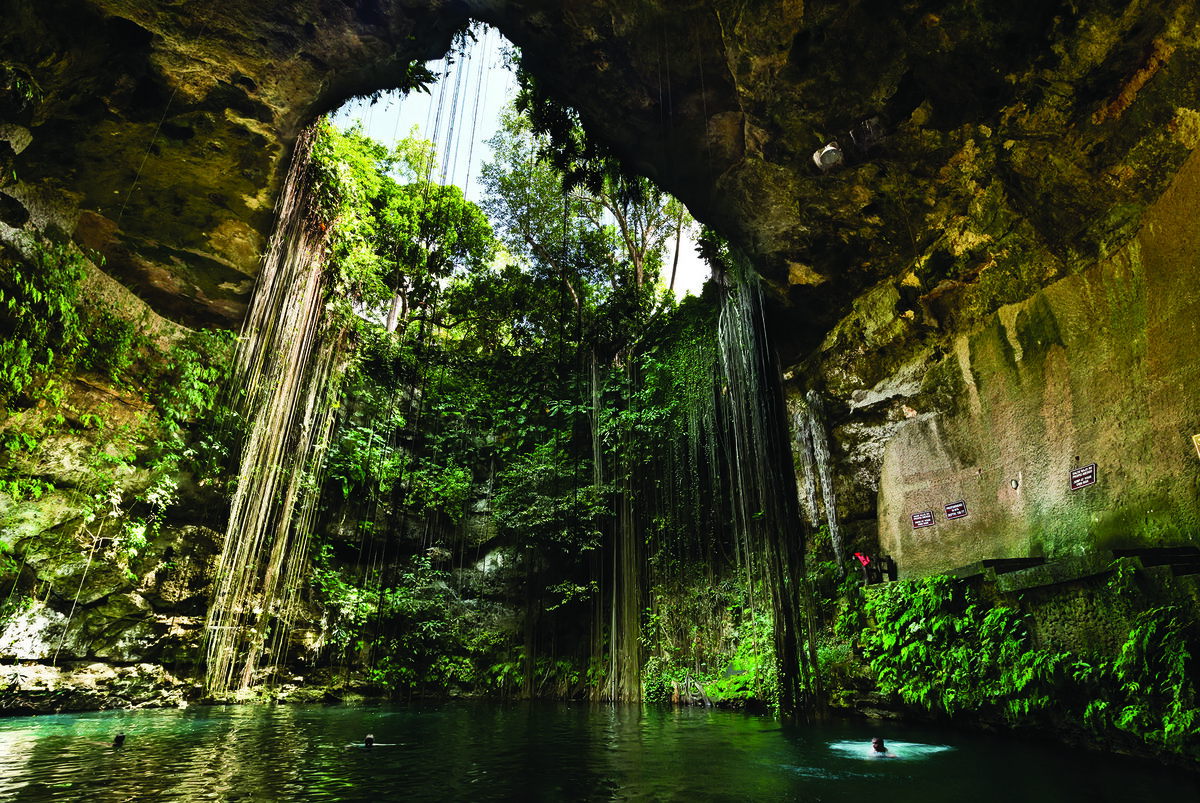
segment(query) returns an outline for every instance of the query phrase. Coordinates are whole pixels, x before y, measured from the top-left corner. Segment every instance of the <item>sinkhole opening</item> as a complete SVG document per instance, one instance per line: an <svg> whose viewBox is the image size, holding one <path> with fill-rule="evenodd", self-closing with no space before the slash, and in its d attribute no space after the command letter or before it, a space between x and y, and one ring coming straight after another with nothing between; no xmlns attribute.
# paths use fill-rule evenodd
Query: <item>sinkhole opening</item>
<svg viewBox="0 0 1200 803"><path fill-rule="evenodd" d="M787 448L762 321L762 294L745 262L709 234L707 259L722 265L723 281L705 286L691 221L684 206L589 138L574 112L548 96L494 31L476 27L443 59L412 70L412 86L351 101L303 134L280 202L280 217L237 350L230 417L246 423L216 593L206 623L206 687L214 697L247 694L298 661L320 666L328 685L374 682L395 690L452 689L619 700L693 692L697 682L678 674L730 671L734 693L760 699L774 683L768 541L794 525L794 492L781 469ZM702 611L679 615L674 599L706 587ZM654 658L652 691L643 689L643 668Z"/></svg>

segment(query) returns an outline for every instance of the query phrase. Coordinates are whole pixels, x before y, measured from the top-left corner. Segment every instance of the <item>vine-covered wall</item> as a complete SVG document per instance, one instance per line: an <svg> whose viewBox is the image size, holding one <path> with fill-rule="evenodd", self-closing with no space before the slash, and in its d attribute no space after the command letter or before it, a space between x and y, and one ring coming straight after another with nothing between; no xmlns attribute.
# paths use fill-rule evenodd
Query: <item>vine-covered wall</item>
<svg viewBox="0 0 1200 803"><path fill-rule="evenodd" d="M182 692L186 678L171 675L193 664L221 535L224 502L210 469L224 459L231 438L211 418L233 339L232 332L192 332L164 319L96 267L98 259L34 229L0 231L0 326L4 333L0 369L5 381L0 393L0 660L34 663L12 669L12 681L22 694L5 696L0 707L14 711L106 707L141 701L174 702ZM113 666L145 665L120 672Z"/></svg>

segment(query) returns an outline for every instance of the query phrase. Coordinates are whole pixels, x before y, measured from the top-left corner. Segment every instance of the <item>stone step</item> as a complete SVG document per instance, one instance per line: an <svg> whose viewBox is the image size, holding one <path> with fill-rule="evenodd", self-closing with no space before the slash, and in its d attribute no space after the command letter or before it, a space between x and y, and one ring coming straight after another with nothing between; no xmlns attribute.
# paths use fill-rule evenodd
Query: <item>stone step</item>
<svg viewBox="0 0 1200 803"><path fill-rule="evenodd" d="M1119 549L1112 550L1114 557L1138 557L1144 567L1167 565L1171 566L1191 564L1200 561L1200 548L1193 546L1181 546L1179 547L1154 547Z"/></svg>
<svg viewBox="0 0 1200 803"><path fill-rule="evenodd" d="M1046 561L1044 557L1021 557L1019 558L1000 558L984 559L947 572L952 577L959 579L965 579L976 576L989 573L997 575L1043 565Z"/></svg>

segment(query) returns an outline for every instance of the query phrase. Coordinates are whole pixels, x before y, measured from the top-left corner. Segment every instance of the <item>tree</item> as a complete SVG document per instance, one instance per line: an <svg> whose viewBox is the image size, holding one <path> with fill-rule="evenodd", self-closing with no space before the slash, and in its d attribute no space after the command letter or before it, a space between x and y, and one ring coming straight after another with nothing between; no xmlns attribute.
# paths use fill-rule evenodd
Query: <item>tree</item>
<svg viewBox="0 0 1200 803"><path fill-rule="evenodd" d="M576 313L588 319L589 340L608 340L610 354L618 353L657 308L669 303L666 293L659 293L664 254L672 236L678 237L684 213L682 205L646 180L614 169L599 173L588 181L572 181L572 175L547 158L548 138L537 133L529 120L510 109L502 116L500 128L490 142L495 158L483 166L481 180L486 189L484 207L508 250L537 273L555 276L571 300Z"/></svg>
<svg viewBox="0 0 1200 803"><path fill-rule="evenodd" d="M497 245L485 214L456 187L435 185L429 178L435 156L433 144L415 136L415 130L390 149L366 137L358 126L344 132L328 124L313 151L321 202L334 229L332 260L344 289L364 313L381 315L384 304L388 305L386 330L393 331L417 309L430 309L432 298L453 274L479 270L493 259Z"/></svg>
<svg viewBox="0 0 1200 803"><path fill-rule="evenodd" d="M325 173L344 184L336 247L364 307L390 310L387 328L399 327L401 336L382 333L382 314L355 338L362 353L348 382L360 398L346 403L329 468L327 498L343 506L363 505L371 496L385 513L368 528L398 542L381 553L400 554L409 548L398 535L419 527L434 551L502 543L516 559L509 570L526 598L521 668L529 684L536 664L556 654L574 654L589 662L597 694L604 671L614 679L609 694L637 699L646 581L642 560L672 501L664 496L650 513L642 504L665 493L661 480L671 464L659 458L681 452L675 441L683 420L654 357L654 341L674 304L661 279L666 251L681 225L683 208L647 181L613 169L578 182L544 156L547 142L527 120L510 111L491 143L495 157L482 168L483 206L496 227L496 240L479 210L455 190L427 182L434 154L427 144L409 137L390 150L366 140L358 130L339 134L335 149L350 158ZM485 535L458 525L485 501L492 518ZM378 575L379 597L401 577L393 567ZM560 616L590 622L587 628L558 629ZM669 432L662 428L670 415L680 418ZM487 487L487 500L472 495Z"/></svg>

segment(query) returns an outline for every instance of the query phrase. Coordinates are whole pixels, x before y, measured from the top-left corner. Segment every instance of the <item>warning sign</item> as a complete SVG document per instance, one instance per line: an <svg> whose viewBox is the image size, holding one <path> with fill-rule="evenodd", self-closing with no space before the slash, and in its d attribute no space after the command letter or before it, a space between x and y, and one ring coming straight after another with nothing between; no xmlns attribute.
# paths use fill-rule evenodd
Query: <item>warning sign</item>
<svg viewBox="0 0 1200 803"><path fill-rule="evenodd" d="M951 520L968 516L964 500L951 503L945 505L945 512L947 520Z"/></svg>
<svg viewBox="0 0 1200 803"><path fill-rule="evenodd" d="M1070 473L1070 490L1076 490L1094 484L1097 479L1097 464L1094 463L1089 465L1073 469Z"/></svg>

